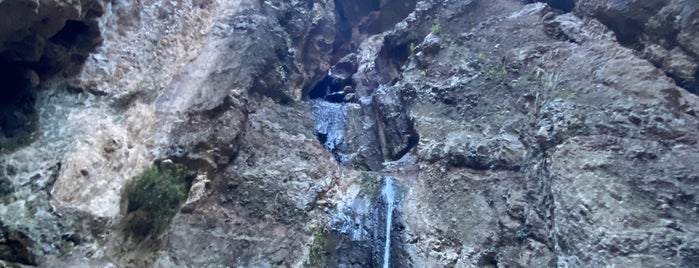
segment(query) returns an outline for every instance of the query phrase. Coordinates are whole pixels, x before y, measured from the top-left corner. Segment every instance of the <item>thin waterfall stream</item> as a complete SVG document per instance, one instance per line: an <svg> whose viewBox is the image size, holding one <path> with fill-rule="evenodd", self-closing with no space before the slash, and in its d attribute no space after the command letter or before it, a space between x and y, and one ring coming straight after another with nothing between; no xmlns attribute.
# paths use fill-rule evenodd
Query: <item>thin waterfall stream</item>
<svg viewBox="0 0 699 268"><path fill-rule="evenodd" d="M328 223L329 228L321 237L325 240L317 243L333 246L324 249L323 260L318 262L318 266L355 267L393 267L402 265L394 262L400 262L396 256L402 256L400 236L392 233L397 229L393 217L400 214L400 204L399 180L388 175L378 168L373 171L365 171L357 184L358 189L352 197L342 202L332 214ZM381 146L377 140L366 140L360 143L357 138L372 133L376 125L371 116L365 116L364 112L370 110L355 103L334 103L320 98L307 101L315 122L315 131L321 144L327 149L342 166L346 166L359 163L367 158L356 157L372 146Z"/></svg>
<svg viewBox="0 0 699 268"><path fill-rule="evenodd" d="M382 39L368 38L391 28L406 17L415 9L417 1L382 1L374 0L362 2L342 0L336 2L338 25L333 48L333 58L326 76L312 86L308 94L307 103L314 120L314 129L319 142L337 161L343 170L349 171L343 178L342 189L346 197L327 210L329 214L327 227L318 231L311 255L310 266L329 267L403 267L410 266L402 241L401 200L405 193L401 174L386 169L386 165L399 160L415 146L419 138L401 101L399 90L391 86L396 74L392 70L399 69L406 62L409 49L407 45L393 44ZM367 22L376 23L363 25Z"/></svg>
<svg viewBox="0 0 699 268"><path fill-rule="evenodd" d="M392 177L385 177L384 184L382 190L382 195L385 200L386 204L386 217L385 221L386 227L383 262L383 268L390 268L390 256L391 240L392 220L395 201L396 192Z"/></svg>

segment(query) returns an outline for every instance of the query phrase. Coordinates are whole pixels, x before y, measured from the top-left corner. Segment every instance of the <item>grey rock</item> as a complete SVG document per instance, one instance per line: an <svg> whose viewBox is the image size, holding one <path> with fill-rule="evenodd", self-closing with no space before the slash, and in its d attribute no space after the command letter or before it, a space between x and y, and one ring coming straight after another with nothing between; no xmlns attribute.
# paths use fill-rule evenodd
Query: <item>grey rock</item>
<svg viewBox="0 0 699 268"><path fill-rule="evenodd" d="M37 265L51 267L246 267L357 266L379 265L385 239L391 239L394 265L410 267L696 267L698 190L696 160L699 155L699 98L690 92L696 83L695 17L698 5L690 1L574 1L523 4L530 1L266 1L113 1L105 4L102 18L71 14L71 20L99 20L102 46L86 59L79 74L60 79L36 96L38 130L32 141L14 151L0 151L0 257L2 265ZM124 234L120 225L125 214L120 199L123 184L155 162L186 165L191 185L187 202L161 235L138 238ZM390 237L383 233L378 183L387 174L395 179L400 196ZM337 103L307 98L310 91L331 79ZM40 69L28 68L19 72L29 84L46 83ZM26 60L36 56L42 41L30 38L26 40Z"/></svg>

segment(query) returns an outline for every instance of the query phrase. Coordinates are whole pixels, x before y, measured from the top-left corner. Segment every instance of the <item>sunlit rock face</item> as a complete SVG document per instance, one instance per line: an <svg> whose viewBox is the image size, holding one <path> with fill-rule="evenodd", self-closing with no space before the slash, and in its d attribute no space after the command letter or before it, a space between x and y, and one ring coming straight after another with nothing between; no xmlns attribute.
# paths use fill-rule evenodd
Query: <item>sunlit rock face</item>
<svg viewBox="0 0 699 268"><path fill-rule="evenodd" d="M697 158L699 154L697 78L697 5L692 1L516 1L394 1L294 0L96 1L0 1L0 263L5 266L84 267L693 267L699 265ZM123 226L134 215L127 211L123 185L153 165L181 167L185 172L187 199L161 233L132 234Z"/></svg>

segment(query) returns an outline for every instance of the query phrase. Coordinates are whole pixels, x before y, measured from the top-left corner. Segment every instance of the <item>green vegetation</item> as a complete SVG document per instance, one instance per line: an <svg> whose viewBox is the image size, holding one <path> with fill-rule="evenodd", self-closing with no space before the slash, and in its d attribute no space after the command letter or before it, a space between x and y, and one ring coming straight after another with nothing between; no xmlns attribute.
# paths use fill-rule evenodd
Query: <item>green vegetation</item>
<svg viewBox="0 0 699 268"><path fill-rule="evenodd" d="M149 234L158 234L163 231L171 219L178 211L181 203L185 201L186 197L186 185L183 167L178 165L167 169L154 165L127 183L122 198L126 198L127 202L127 215L125 218L125 224L126 230L138 235L145 236Z"/></svg>
<svg viewBox="0 0 699 268"><path fill-rule="evenodd" d="M432 32L433 32L436 34L440 34L441 30L440 17L440 15L438 14L435 19L431 27Z"/></svg>
<svg viewBox="0 0 699 268"><path fill-rule="evenodd" d="M493 68L489 69L488 74L487 73L488 77L489 78L496 81L500 81L506 78L507 76L507 71L504 66L499 69Z"/></svg>
<svg viewBox="0 0 699 268"><path fill-rule="evenodd" d="M439 34L441 31L441 25L438 23L434 23L431 27L432 32L436 33L434 34Z"/></svg>
<svg viewBox="0 0 699 268"><path fill-rule="evenodd" d="M313 243L310 248L309 261L309 266L314 267L321 267L321 253L323 252L324 248L324 238L323 231L319 230L314 233L314 238Z"/></svg>

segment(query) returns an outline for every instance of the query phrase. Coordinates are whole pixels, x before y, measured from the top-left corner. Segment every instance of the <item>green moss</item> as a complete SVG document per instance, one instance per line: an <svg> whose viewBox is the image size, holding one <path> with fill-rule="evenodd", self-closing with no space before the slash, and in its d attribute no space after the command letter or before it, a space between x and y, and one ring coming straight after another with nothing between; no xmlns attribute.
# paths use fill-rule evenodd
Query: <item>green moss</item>
<svg viewBox="0 0 699 268"><path fill-rule="evenodd" d="M441 30L440 18L440 14L437 14L437 15L431 27L432 32L433 32L436 34L440 34Z"/></svg>
<svg viewBox="0 0 699 268"><path fill-rule="evenodd" d="M490 68L487 74L489 79L491 79L495 81L501 81L507 77L507 70L503 67L502 67L498 69L496 68Z"/></svg>
<svg viewBox="0 0 699 268"><path fill-rule="evenodd" d="M323 230L319 230L314 233L314 238L313 242L310 247L310 251L309 258L307 266L312 267L322 267L322 253L325 249L324 242L325 242Z"/></svg>
<svg viewBox="0 0 699 268"><path fill-rule="evenodd" d="M171 219L177 212L181 204L186 198L186 183L183 168L177 165L169 169L164 169L154 165L127 183L122 198L126 198L127 210L127 215L125 218L125 226L127 230L134 234L145 236L149 234L158 234L163 231Z"/></svg>
<svg viewBox="0 0 699 268"><path fill-rule="evenodd" d="M433 24L431 28L432 32L436 33L434 34L439 34L441 31L441 25L437 23Z"/></svg>

